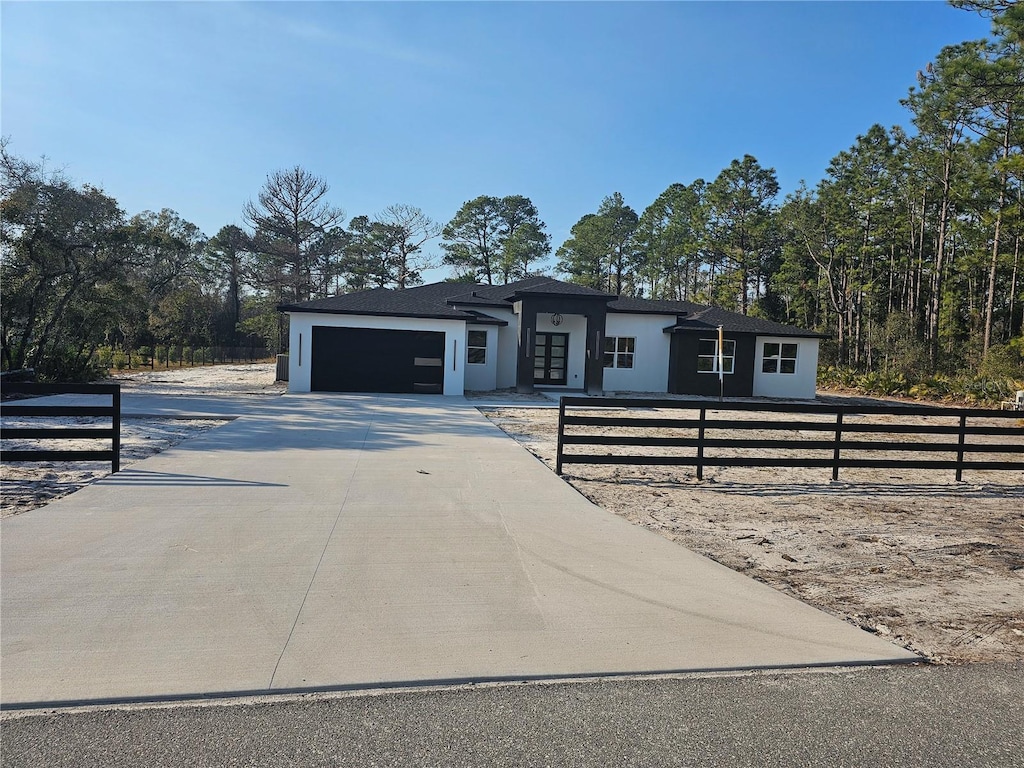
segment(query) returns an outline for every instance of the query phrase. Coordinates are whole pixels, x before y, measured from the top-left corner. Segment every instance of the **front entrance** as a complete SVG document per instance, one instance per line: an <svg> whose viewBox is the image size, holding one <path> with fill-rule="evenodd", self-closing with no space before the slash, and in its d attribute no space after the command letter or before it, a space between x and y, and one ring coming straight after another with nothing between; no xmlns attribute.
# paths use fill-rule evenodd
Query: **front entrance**
<svg viewBox="0 0 1024 768"><path fill-rule="evenodd" d="M534 384L565 385L567 380L568 345L569 333L537 333L534 354Z"/></svg>
<svg viewBox="0 0 1024 768"><path fill-rule="evenodd" d="M552 386L563 390L568 387L584 389L588 394L600 395L603 390L603 338L605 334L608 304L615 296L579 286L565 285L565 293L553 290L517 291L513 297L515 314L518 318L516 380L516 392L533 392L536 386ZM555 315L562 315L560 323Z"/></svg>

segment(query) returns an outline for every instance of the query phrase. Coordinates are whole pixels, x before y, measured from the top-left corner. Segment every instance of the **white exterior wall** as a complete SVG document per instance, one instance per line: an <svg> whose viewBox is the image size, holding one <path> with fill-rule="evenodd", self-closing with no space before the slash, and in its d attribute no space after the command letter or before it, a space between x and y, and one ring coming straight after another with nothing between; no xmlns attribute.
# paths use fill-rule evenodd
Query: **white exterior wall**
<svg viewBox="0 0 1024 768"><path fill-rule="evenodd" d="M753 386L753 395L763 397L813 399L816 395L816 378L818 363L819 338L803 338L758 336L756 340ZM765 343L798 344L795 374L769 373L762 373L762 363Z"/></svg>
<svg viewBox="0 0 1024 768"><path fill-rule="evenodd" d="M536 327L537 333L569 333L567 382L565 386L553 385L538 385L545 389L551 388L558 389L583 389L585 379L586 345L586 317L582 315L570 314L563 314L561 323L557 326L553 325L551 321L552 313L537 313Z"/></svg>
<svg viewBox="0 0 1024 768"><path fill-rule="evenodd" d="M663 393L668 391L669 364L671 339L669 334L663 332L664 328L675 325L676 315L634 315L609 312L607 316L606 337L632 337L636 338L633 369L613 368L604 368L604 389L608 391L654 392Z"/></svg>
<svg viewBox="0 0 1024 768"><path fill-rule="evenodd" d="M491 391L497 388L496 386L498 363L498 326L467 324L466 331L466 339L463 344L463 356L465 363L465 389L469 391ZM470 330L485 331L487 336L485 363L481 364L469 364L468 359L468 336Z"/></svg>
<svg viewBox="0 0 1024 768"><path fill-rule="evenodd" d="M508 322L507 326L497 327L496 357L497 363L495 389L502 389L516 387L516 366L518 350L518 316L510 309L503 309L487 307L480 310L492 317Z"/></svg>
<svg viewBox="0 0 1024 768"><path fill-rule="evenodd" d="M421 318L383 317L356 315L340 315L290 312L289 376L288 389L290 393L311 392L311 360L315 351L312 347L312 330L313 326L334 327L371 328L443 332L445 336L444 375L443 395L456 396L464 394L466 348L466 323L462 320L452 320Z"/></svg>

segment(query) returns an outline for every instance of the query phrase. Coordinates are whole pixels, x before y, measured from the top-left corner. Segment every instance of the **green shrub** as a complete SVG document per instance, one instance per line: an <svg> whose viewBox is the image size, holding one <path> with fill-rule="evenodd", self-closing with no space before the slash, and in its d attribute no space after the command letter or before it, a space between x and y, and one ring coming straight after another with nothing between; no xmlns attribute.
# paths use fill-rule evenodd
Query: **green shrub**
<svg viewBox="0 0 1024 768"><path fill-rule="evenodd" d="M884 396L906 396L909 392L910 386L902 373L876 372L871 372L858 377L856 381L856 388L868 394Z"/></svg>
<svg viewBox="0 0 1024 768"><path fill-rule="evenodd" d="M819 385L826 388L854 388L857 384L857 374L853 369L831 365L819 368L818 379Z"/></svg>
<svg viewBox="0 0 1024 768"><path fill-rule="evenodd" d="M1011 340L1008 344L994 346L989 349L980 367L979 374L984 377L996 379L1024 379L1024 336Z"/></svg>
<svg viewBox="0 0 1024 768"><path fill-rule="evenodd" d="M1014 392L1024 387L1024 376L1019 378L1003 376L967 375L954 376L939 374L915 380L900 373L870 372L861 374L849 369L827 366L819 370L818 385L823 388L851 389L866 395L886 397L908 397L920 400L944 401L969 405L990 406L1011 398Z"/></svg>
<svg viewBox="0 0 1024 768"><path fill-rule="evenodd" d="M102 367L95 356L89 356L79 355L77 350L71 347L53 347L41 362L37 370L38 379L43 382L87 382L106 378L109 370Z"/></svg>

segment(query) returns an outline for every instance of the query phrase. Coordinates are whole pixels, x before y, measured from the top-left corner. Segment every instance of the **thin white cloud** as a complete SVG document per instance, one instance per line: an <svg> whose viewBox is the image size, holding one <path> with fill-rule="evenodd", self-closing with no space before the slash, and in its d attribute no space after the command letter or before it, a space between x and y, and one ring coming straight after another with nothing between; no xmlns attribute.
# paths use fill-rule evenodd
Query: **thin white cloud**
<svg viewBox="0 0 1024 768"><path fill-rule="evenodd" d="M384 17L393 18L394 11L385 4L379 6L343 3L245 3L213 4L214 9L233 8L237 22L249 25L261 31L284 35L301 43L325 44L368 56L430 68L449 69L457 65L455 58L398 39L394 26ZM328 8L329 21L325 22L312 18L311 9L322 12Z"/></svg>
<svg viewBox="0 0 1024 768"><path fill-rule="evenodd" d="M316 42L321 41L333 43L339 41L339 36L325 26L289 18L279 17L274 24L275 28L297 39Z"/></svg>

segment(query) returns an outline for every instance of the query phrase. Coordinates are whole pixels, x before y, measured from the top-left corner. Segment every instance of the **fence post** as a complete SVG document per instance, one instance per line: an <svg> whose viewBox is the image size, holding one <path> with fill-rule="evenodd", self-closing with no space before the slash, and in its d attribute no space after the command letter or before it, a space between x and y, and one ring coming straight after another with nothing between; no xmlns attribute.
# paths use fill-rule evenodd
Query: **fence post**
<svg viewBox="0 0 1024 768"><path fill-rule="evenodd" d="M962 482L963 464L965 450L966 424L967 416L962 414L959 419L958 446L957 454L956 477L956 482Z"/></svg>
<svg viewBox="0 0 1024 768"><path fill-rule="evenodd" d="M559 398L559 411L556 456L556 475L562 475L562 470L564 424L565 409L564 396Z"/></svg>
<svg viewBox="0 0 1024 768"><path fill-rule="evenodd" d="M703 481L703 476L704 440L705 436L705 428L706 408L701 408L699 414L698 440L697 451L697 477L698 481Z"/></svg>
<svg viewBox="0 0 1024 768"><path fill-rule="evenodd" d="M843 408L839 407L836 414L836 421L833 456L832 481L834 482L838 481L841 443L843 416Z"/></svg>
<svg viewBox="0 0 1024 768"><path fill-rule="evenodd" d="M112 461L112 474L118 472L120 468L121 419L121 396L120 385L117 385L115 390L112 395L112 404L113 408L112 421L112 450L113 454Z"/></svg>

